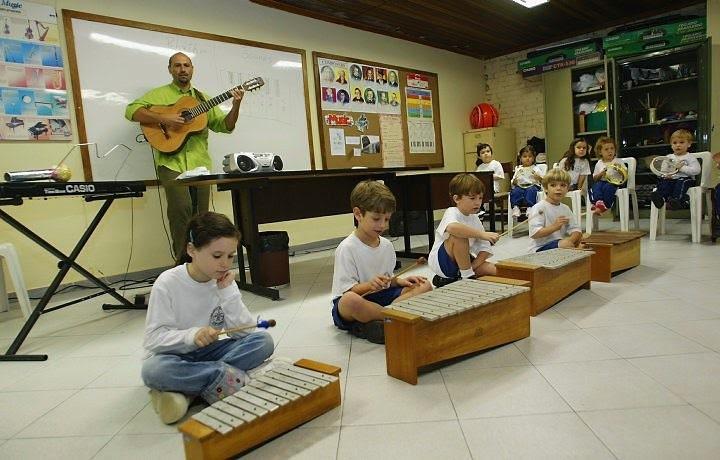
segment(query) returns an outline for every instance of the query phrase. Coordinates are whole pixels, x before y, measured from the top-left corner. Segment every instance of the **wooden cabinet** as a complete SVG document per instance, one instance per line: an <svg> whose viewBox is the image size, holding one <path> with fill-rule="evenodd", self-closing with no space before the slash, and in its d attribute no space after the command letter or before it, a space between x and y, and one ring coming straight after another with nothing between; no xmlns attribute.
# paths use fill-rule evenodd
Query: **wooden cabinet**
<svg viewBox="0 0 720 460"><path fill-rule="evenodd" d="M482 143L488 144L493 148L493 158L500 162L515 162L517 153L515 128L497 127L491 128L484 128L465 131L463 134L463 140L465 163L465 171L475 171L476 151L477 144Z"/></svg>

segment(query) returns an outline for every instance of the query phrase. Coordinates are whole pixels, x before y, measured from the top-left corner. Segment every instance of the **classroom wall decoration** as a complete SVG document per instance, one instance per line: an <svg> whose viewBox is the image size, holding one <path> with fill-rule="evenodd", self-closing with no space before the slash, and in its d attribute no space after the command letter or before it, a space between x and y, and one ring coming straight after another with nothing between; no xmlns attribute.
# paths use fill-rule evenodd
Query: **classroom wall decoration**
<svg viewBox="0 0 720 460"><path fill-rule="evenodd" d="M16 0L0 3L0 140L24 140L28 141L71 140L72 129L67 106L67 92L62 53L59 44L59 36L56 11L50 6Z"/></svg>
<svg viewBox="0 0 720 460"><path fill-rule="evenodd" d="M335 168L366 167L443 166L443 161L438 102L438 82L435 74L339 56L329 55L313 52L316 77L316 86L320 131L323 148L323 167L329 169Z"/></svg>

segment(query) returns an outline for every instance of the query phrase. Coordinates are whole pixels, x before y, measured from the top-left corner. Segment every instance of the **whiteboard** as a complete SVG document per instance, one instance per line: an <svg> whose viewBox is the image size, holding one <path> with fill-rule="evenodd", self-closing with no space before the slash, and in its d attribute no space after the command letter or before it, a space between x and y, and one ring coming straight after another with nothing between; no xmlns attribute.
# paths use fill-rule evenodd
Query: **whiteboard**
<svg viewBox="0 0 720 460"><path fill-rule="evenodd" d="M305 74L302 51L287 51L101 22L72 17L72 37L76 59L70 59L71 72L76 73L73 88L78 117L84 120L85 138L80 141L97 142L99 155L90 148L89 159L93 180L156 180L156 175L150 146L141 135L139 124L124 118L126 105L152 88L170 83L172 79L167 68L169 56L180 50L190 56L194 66L193 85L211 98L256 76L263 77L264 87L245 95L236 127L232 134L209 133L209 149L213 164L211 173L222 173L222 160L226 154L243 151L258 152L272 152L280 155L284 163L284 170L308 170L312 167L308 110L305 92ZM118 148L106 156L101 155L117 144L124 144L133 150ZM231 99L219 105L226 112L230 110Z"/></svg>

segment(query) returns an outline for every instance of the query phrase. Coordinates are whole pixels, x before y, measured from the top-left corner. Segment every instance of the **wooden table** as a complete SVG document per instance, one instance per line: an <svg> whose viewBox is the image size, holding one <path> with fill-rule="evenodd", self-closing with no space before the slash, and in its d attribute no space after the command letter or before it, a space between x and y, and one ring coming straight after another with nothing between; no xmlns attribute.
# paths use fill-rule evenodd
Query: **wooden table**
<svg viewBox="0 0 720 460"><path fill-rule="evenodd" d="M628 269L637 266L641 263L641 238L647 233L643 231L630 231L626 232L612 231L595 232L582 240L584 243L595 251L591 258L591 281L610 282L613 274L619 271Z"/></svg>

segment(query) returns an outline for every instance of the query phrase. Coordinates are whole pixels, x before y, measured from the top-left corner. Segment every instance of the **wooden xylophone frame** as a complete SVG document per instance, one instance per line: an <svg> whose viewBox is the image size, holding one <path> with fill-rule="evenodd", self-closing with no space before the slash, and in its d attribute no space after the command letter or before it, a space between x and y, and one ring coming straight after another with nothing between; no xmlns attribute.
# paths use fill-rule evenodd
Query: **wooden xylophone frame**
<svg viewBox="0 0 720 460"><path fill-rule="evenodd" d="M433 321L402 311L394 310L390 306L384 310L385 318L385 339L387 374L400 380L415 385L418 379L418 371L421 367L497 346L528 337L530 333L529 304L530 304L529 291L490 304L462 311L458 314ZM481 280L528 287L528 282L489 276L481 278Z"/></svg>
<svg viewBox="0 0 720 460"><path fill-rule="evenodd" d="M326 386L318 389L299 399L290 402L267 414L237 428L230 433L224 435L193 419L189 419L179 426L179 431L183 433L183 442L187 459L227 459L238 455L264 442L287 432L294 428L339 406L341 402L340 379ZM335 366L306 359L302 359L294 363L295 366L339 377L340 368Z"/></svg>
<svg viewBox="0 0 720 460"><path fill-rule="evenodd" d="M591 275L591 257L583 257L564 266L553 269L540 266L516 262L508 260L500 261L496 263L497 276L513 279L529 281L532 285L530 294L531 300L531 316L536 316L579 289L590 289Z"/></svg>
<svg viewBox="0 0 720 460"><path fill-rule="evenodd" d="M585 245L591 247L594 252L591 259L591 277L592 281L610 282L613 274L619 271L629 269L641 264L641 247L640 240L647 233L640 231L632 231L630 232L596 232L583 241Z"/></svg>

